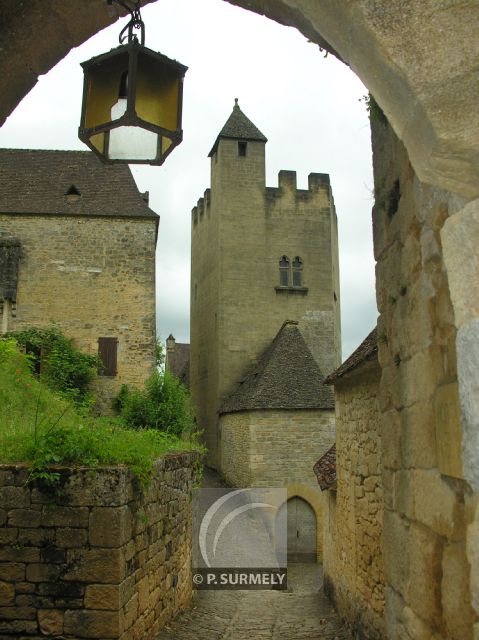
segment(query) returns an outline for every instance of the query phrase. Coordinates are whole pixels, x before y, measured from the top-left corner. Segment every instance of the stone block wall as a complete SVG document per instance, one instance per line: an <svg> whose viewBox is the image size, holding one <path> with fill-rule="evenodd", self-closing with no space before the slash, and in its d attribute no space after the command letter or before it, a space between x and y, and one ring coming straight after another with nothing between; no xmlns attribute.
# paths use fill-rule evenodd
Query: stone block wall
<svg viewBox="0 0 479 640"><path fill-rule="evenodd" d="M295 172L280 171L277 187L271 188L265 186L265 142L248 141L246 157L238 155L238 140L221 138L211 160L211 190L207 190L192 212L191 283L191 390L199 427L203 430L208 452L208 464L216 468L220 465L218 430L218 411L224 397L233 391L240 380L270 344L285 320L297 320L307 343L323 374L327 375L338 366L341 352L339 271L337 244L337 219L328 175L311 173L307 190L297 189ZM279 287L279 261L284 254L292 261L299 255L303 262L303 288Z"/></svg>
<svg viewBox="0 0 479 640"><path fill-rule="evenodd" d="M147 490L141 491L131 471L125 467L69 470L62 469L59 496L41 489L37 481L27 484L28 472L24 466L0 466L0 638L61 636L65 638L92 638L134 640L154 638L164 623L188 604L192 593L191 569L191 494L195 453L167 455L156 462L154 476Z"/></svg>
<svg viewBox="0 0 479 640"><path fill-rule="evenodd" d="M21 330L32 327L58 326L68 337L73 338L76 346L88 353L97 354L99 337L117 338L117 376L100 376L92 383L93 391L97 395L99 408L104 413L111 412L111 401L123 384L143 385L155 365L155 255L157 222L156 218L138 219L93 216L27 215L5 215L0 215L0 237L16 237L21 244L16 305L8 327L10 331Z"/></svg>
<svg viewBox="0 0 479 640"><path fill-rule="evenodd" d="M312 469L315 452L327 450L333 443L335 435L335 423L334 410L317 410L300 409L296 410L260 410L229 413L220 416L220 434L222 465L222 471L226 479L231 485L239 487L286 487L288 494L288 499L297 496L306 501L316 513L317 541L316 547L317 556L321 558L323 537L322 532L324 501Z"/></svg>
<svg viewBox="0 0 479 640"><path fill-rule="evenodd" d="M327 507L324 518L324 570L325 590L334 602L341 616L346 619L357 634L370 640L379 640L384 637L384 622L385 588L382 547L383 527L383 492L381 474L381 432L377 398L380 372L377 363L372 370L361 367L352 378L338 379L335 383L336 418L337 491L329 490L327 494Z"/></svg>
<svg viewBox="0 0 479 640"><path fill-rule="evenodd" d="M284 486L294 483L298 483L317 488L317 482L313 472L314 452L328 449L334 443L335 425L334 410L319 410L300 409L296 410L260 410L236 412L220 416L221 434L222 470L228 482L235 486L255 486L259 487Z"/></svg>
<svg viewBox="0 0 479 640"><path fill-rule="evenodd" d="M406 151L387 124L373 119L372 132L376 201L373 211L374 250L377 263L378 341L381 376L378 398L382 427L384 506L384 556L386 587L386 619L388 639L413 638L419 640L475 640L479 632L479 555L477 541L477 494L464 475L462 447L464 416L459 405L458 374L458 335L450 288L456 274L453 267L449 272L443 257L442 231L465 204L457 196L420 182L411 167ZM467 249L463 243L457 263L467 260ZM472 353L477 340L467 348ZM478 394L470 390L469 398Z"/></svg>

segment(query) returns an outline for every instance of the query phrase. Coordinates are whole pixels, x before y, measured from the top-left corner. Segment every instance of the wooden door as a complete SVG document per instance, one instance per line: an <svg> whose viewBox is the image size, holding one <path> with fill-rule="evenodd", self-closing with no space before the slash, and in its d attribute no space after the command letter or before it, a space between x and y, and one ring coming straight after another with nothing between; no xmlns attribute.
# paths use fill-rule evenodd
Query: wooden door
<svg viewBox="0 0 479 640"><path fill-rule="evenodd" d="M288 546L288 562L315 562L317 558L316 548L317 542L317 535L316 516L314 511L310 505L304 500L298 497L294 497L287 501L287 524Z"/></svg>

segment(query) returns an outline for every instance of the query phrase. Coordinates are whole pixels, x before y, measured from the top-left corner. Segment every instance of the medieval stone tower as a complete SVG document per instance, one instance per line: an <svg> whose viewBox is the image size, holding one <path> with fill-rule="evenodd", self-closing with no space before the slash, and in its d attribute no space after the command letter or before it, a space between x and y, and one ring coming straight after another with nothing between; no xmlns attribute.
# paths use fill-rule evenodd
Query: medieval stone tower
<svg viewBox="0 0 479 640"><path fill-rule="evenodd" d="M199 428L203 430L208 451L208 464L228 474L221 461L221 433L219 418L224 401L253 370L286 321L295 321L305 348L310 351L323 377L339 366L341 351L337 220L328 174L309 174L307 190L297 190L295 171L279 172L279 187L271 188L265 186L265 147L267 139L244 114L236 102L232 113L217 138L209 155L211 159L211 189L207 189L192 212L191 309L191 347L190 366L191 390ZM331 409L331 403L327 407L318 404L318 409ZM284 409L292 409L285 398Z"/></svg>

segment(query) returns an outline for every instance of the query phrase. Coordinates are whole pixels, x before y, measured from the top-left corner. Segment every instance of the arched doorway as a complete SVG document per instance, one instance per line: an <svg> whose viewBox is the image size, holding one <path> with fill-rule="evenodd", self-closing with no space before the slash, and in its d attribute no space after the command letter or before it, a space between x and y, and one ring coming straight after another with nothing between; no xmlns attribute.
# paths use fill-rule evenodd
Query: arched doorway
<svg viewBox="0 0 479 640"><path fill-rule="evenodd" d="M308 502L299 496L294 496L287 501L281 508L281 510L287 509L287 535L288 563L307 562L316 562L317 558L317 521L315 512Z"/></svg>
<svg viewBox="0 0 479 640"><path fill-rule="evenodd" d="M477 53L472 45L477 3L452 3L440 12L434 0L415 1L402 6L399 16L397 3L382 3L380 12L376 3L350 3L345 1L308 3L303 0L265 4L262 0L230 0L235 3L264 8L267 4L287 24L311 28L311 37L317 41L319 30L341 56L360 75L377 99L409 152L412 164L421 179L468 198L478 197L477 136L473 135L478 116L476 101ZM77 0L59 5L66 14L38 9L45 4L37 0L27 3L3 2L1 24L16 37L5 37L2 73L4 91L0 103L0 122L36 81L37 74L45 71L73 45L80 42L109 21L105 4L95 1L96 15L85 15L83 2ZM458 322L466 322L462 314L473 308L470 288L462 284L473 280L458 271L459 281L455 304L461 312ZM388 383L397 392L388 394L389 398L397 398L398 392L416 387L413 373L418 367L402 364L399 380ZM458 356L459 361L467 355L476 362L466 364L467 392L471 387L471 372L477 371L477 358L472 339L467 342L466 325ZM390 273L396 273L401 285L405 280L400 268L405 260L391 261L391 267L378 273L378 291L391 291ZM453 255L452 274L457 263L474 264L474 242L470 251L461 237L461 256ZM422 421L416 420L416 432L428 438L432 419L429 412L419 413L416 406L415 417L425 415ZM477 465L471 452L477 450L474 439L468 448L468 478ZM393 334L396 344L410 346L410 336L403 337L394 323ZM432 488L439 479L439 474L431 472L427 478ZM396 538L391 535L390 551L401 547ZM440 40L442 45L431 50L430 42ZM396 351L394 367L399 371L400 359ZM63 37L45 37L46 26L49 32ZM456 220L464 217L460 209L455 211ZM476 425L471 409L471 432ZM10 20L7 9L11 6L13 15ZM472 236L466 227L465 239ZM32 6L36 13L28 19ZM475 473L474 489L479 485Z"/></svg>

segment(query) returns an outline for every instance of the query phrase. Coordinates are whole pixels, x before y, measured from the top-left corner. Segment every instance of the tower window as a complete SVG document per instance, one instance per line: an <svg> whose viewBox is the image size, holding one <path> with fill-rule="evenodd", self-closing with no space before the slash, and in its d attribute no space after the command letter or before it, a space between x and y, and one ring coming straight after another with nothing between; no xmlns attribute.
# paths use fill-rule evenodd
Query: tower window
<svg viewBox="0 0 479 640"><path fill-rule="evenodd" d="M286 287L289 286L289 270L290 264L289 260L287 256L282 256L279 262L280 286Z"/></svg>
<svg viewBox="0 0 479 640"><path fill-rule="evenodd" d="M114 377L117 373L117 355L118 339L109 337L100 337L98 340L98 352L102 367L100 375Z"/></svg>
<svg viewBox="0 0 479 640"><path fill-rule="evenodd" d="M238 155L244 157L247 155L247 142L243 141L238 141Z"/></svg>
<svg viewBox="0 0 479 640"><path fill-rule="evenodd" d="M292 275L293 287L302 287L302 272L303 264L301 258L298 256L296 256L293 262L292 267Z"/></svg>

